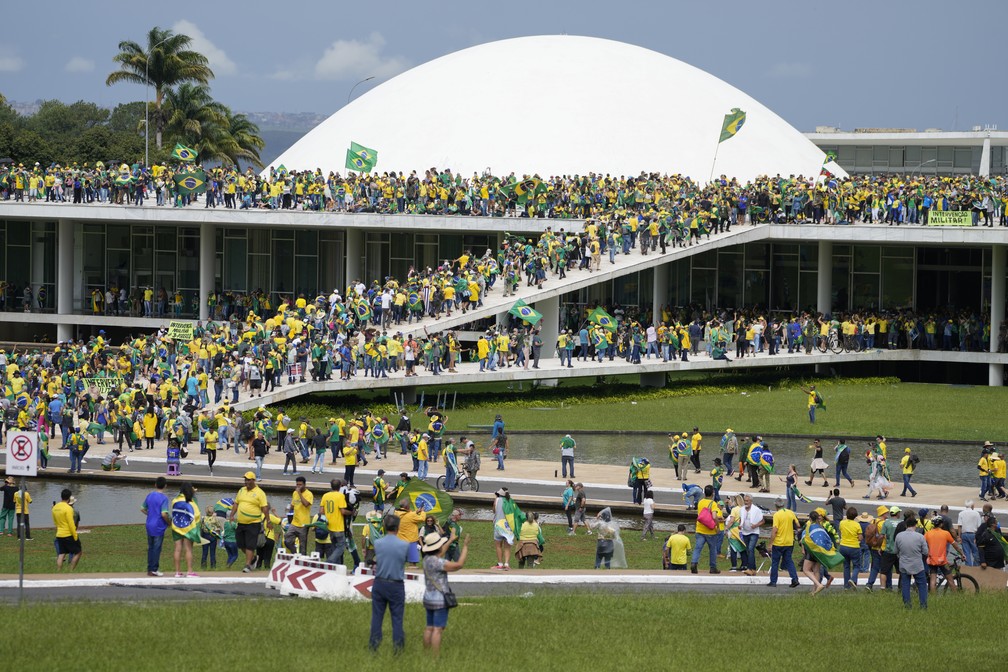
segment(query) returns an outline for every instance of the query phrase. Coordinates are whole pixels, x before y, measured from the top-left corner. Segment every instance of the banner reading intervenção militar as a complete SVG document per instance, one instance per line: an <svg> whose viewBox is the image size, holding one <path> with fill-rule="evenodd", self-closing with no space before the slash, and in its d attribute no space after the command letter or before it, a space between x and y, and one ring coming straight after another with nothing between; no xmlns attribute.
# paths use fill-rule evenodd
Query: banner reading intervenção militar
<svg viewBox="0 0 1008 672"><path fill-rule="evenodd" d="M187 341L192 340L194 328L193 324L189 322L179 321L171 321L169 324L168 337L174 340L180 340Z"/></svg>
<svg viewBox="0 0 1008 672"><path fill-rule="evenodd" d="M972 226L972 215L971 211L965 210L944 211L938 210L931 210L928 214L928 225L935 226Z"/></svg>

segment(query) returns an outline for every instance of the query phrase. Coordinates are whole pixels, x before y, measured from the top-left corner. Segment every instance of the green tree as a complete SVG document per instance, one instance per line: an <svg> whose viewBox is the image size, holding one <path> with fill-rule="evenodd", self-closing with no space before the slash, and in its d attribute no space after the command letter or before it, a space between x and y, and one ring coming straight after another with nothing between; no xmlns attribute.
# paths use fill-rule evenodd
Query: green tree
<svg viewBox="0 0 1008 672"><path fill-rule="evenodd" d="M166 97L176 86L191 83L206 85L214 76L207 59L204 55L190 49L191 37L155 26L148 32L146 48L133 41L119 42L119 52L113 59L121 68L109 74L106 81L107 86L122 82L154 86L155 92L154 106L151 113L156 129L155 138L158 149L162 147L162 136L166 123L166 117L163 112L163 104Z"/></svg>
<svg viewBox="0 0 1008 672"><path fill-rule="evenodd" d="M227 160L240 170L242 161L259 168L263 168L263 164L259 154L265 146L265 142L261 136L258 126L252 122L243 114L232 114L229 109L227 117L227 131L231 140L229 149L225 152Z"/></svg>
<svg viewBox="0 0 1008 672"><path fill-rule="evenodd" d="M136 101L117 105L110 113L108 121L108 126L113 132L118 133L132 134L142 138L145 107L145 101Z"/></svg>

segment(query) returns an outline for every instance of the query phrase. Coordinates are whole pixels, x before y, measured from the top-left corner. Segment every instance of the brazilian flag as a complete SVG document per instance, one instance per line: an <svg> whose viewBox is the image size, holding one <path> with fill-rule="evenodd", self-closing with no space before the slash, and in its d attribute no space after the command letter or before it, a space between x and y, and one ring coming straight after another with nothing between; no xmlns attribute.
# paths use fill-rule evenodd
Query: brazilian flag
<svg viewBox="0 0 1008 672"><path fill-rule="evenodd" d="M513 191L519 203L525 203L530 197L534 197L538 192L542 180L535 178L529 178L515 184Z"/></svg>
<svg viewBox="0 0 1008 672"><path fill-rule="evenodd" d="M355 312L360 322L370 321L372 317L372 313L371 308L367 301L362 300L357 303L355 307Z"/></svg>
<svg viewBox="0 0 1008 672"><path fill-rule="evenodd" d="M172 158L176 159L183 162L194 162L197 157L197 152L194 150L179 143L177 143L171 154Z"/></svg>
<svg viewBox="0 0 1008 672"><path fill-rule="evenodd" d="M829 533L820 524L813 524L805 530L806 532L802 539L802 543L809 552L822 564L831 570L843 563L843 557L837 550Z"/></svg>
<svg viewBox="0 0 1008 672"><path fill-rule="evenodd" d="M207 178L204 171L200 170L192 173L180 174L174 175L174 182L179 193L185 195L205 192L207 188L206 180Z"/></svg>
<svg viewBox="0 0 1008 672"><path fill-rule="evenodd" d="M597 307L588 317L589 322L600 326L609 331L616 332L617 326L613 317L606 312L602 307Z"/></svg>
<svg viewBox="0 0 1008 672"><path fill-rule="evenodd" d="M746 113L738 108L733 108L729 113L725 115L720 136L719 143L729 139L735 136L745 123L746 117Z"/></svg>
<svg viewBox="0 0 1008 672"><path fill-rule="evenodd" d="M398 500L406 498L411 506L435 516L441 523L449 517L454 507L453 499L447 493L435 490L431 485L420 479L414 478L409 481L398 494Z"/></svg>
<svg viewBox="0 0 1008 672"><path fill-rule="evenodd" d="M523 320L526 324L535 325L543 318L542 314L536 311L526 304L523 300L519 299L508 312L518 318Z"/></svg>
<svg viewBox="0 0 1008 672"><path fill-rule="evenodd" d="M198 504L194 501L186 501L184 495L180 494L172 501L170 511L171 524L173 533L177 534L192 541L197 544L201 543L201 539L199 527L200 514Z"/></svg>
<svg viewBox="0 0 1008 672"><path fill-rule="evenodd" d="M526 520L526 516L521 510L519 506L511 498L503 498L502 507L504 518L502 522L504 528L503 532L505 537L510 536L517 538L520 534L522 526Z"/></svg>
<svg viewBox="0 0 1008 672"><path fill-rule="evenodd" d="M774 459L772 454L769 450L765 449L760 452L758 466L770 474L774 473Z"/></svg>
<svg viewBox="0 0 1008 672"><path fill-rule="evenodd" d="M415 291L410 291L407 296L407 299L409 307L414 310L418 310L422 308L422 303L421 298L419 293Z"/></svg>
<svg viewBox="0 0 1008 672"><path fill-rule="evenodd" d="M346 158L346 169L369 173L374 168L377 162L377 151L369 148L352 141L351 146L347 151Z"/></svg>
<svg viewBox="0 0 1008 672"><path fill-rule="evenodd" d="M811 503L813 500L804 494L799 490L797 486L793 485L791 487L792 492L797 500L806 503Z"/></svg>

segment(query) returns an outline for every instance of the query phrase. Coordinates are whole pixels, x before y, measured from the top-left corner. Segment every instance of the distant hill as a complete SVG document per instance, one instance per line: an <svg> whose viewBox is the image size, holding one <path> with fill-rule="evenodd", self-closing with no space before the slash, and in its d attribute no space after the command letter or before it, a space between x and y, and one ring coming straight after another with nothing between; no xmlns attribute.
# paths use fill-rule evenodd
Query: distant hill
<svg viewBox="0 0 1008 672"><path fill-rule="evenodd" d="M304 135L308 131L276 130L262 130L261 135L266 144L260 155L264 165L268 165L272 162ZM308 167L300 166L288 166L292 169L303 169Z"/></svg>

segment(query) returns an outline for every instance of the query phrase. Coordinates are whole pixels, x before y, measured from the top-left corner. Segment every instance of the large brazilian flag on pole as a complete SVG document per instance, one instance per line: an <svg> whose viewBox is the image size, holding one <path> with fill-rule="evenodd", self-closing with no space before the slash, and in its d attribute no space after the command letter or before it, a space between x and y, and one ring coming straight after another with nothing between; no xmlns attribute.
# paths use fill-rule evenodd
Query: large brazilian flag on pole
<svg viewBox="0 0 1008 672"><path fill-rule="evenodd" d="M520 298L508 312L528 324L533 325L537 324L542 319L543 315L529 306Z"/></svg>
<svg viewBox="0 0 1008 672"><path fill-rule="evenodd" d="M419 478L412 478L397 495L396 505L405 497L412 507L432 515L442 522L449 517L454 507L452 498L445 492L436 490L429 484Z"/></svg>
<svg viewBox="0 0 1008 672"><path fill-rule="evenodd" d="M738 108L733 108L724 118L720 136L719 143L731 138L735 136L745 123L746 117L746 113Z"/></svg>

